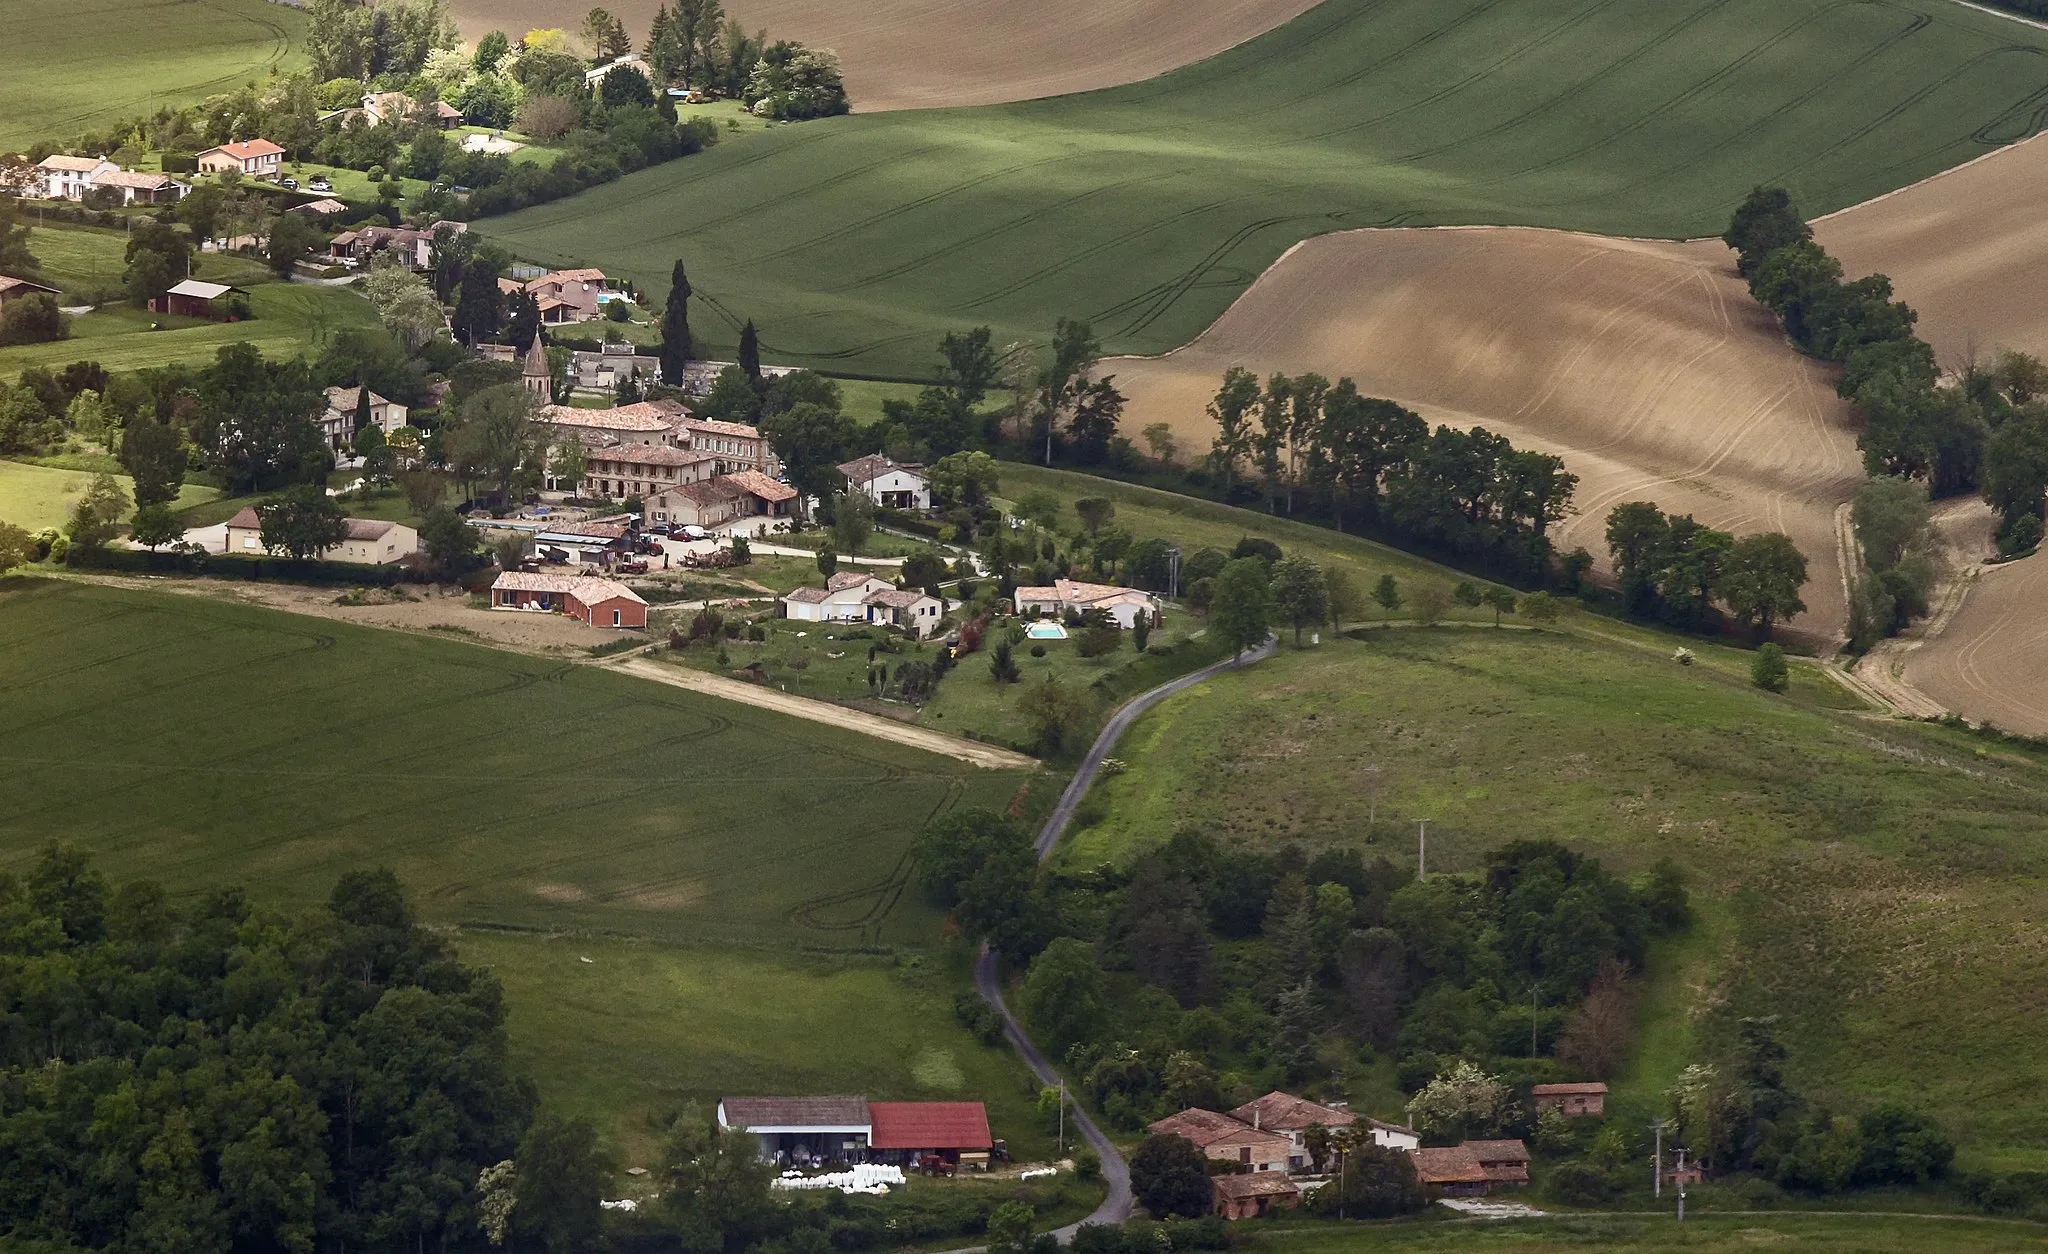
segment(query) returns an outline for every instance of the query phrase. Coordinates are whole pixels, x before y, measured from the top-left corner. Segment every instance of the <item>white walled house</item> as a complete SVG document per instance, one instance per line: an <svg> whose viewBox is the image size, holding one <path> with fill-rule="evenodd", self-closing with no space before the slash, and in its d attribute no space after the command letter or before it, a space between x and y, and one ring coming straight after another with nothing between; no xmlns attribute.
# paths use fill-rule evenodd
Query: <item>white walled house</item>
<svg viewBox="0 0 2048 1254"><path fill-rule="evenodd" d="M381 565L397 562L419 550L416 529L395 522L350 518L345 520L347 530L342 542L315 555L316 560ZM267 554L260 537L261 522L256 510L250 506L241 510L225 524L224 553L260 556Z"/></svg>
<svg viewBox="0 0 2048 1254"><path fill-rule="evenodd" d="M45 199L79 200L93 185L96 177L115 172L119 168L116 164L101 157L79 157L53 153L38 163L35 171L41 197Z"/></svg>
<svg viewBox="0 0 2048 1254"><path fill-rule="evenodd" d="M849 492L865 493L877 506L908 511L923 511L931 508L930 480L919 466L899 464L882 455L868 455L836 467L846 478Z"/></svg>
<svg viewBox="0 0 2048 1254"><path fill-rule="evenodd" d="M281 168L285 149L266 139L259 138L243 141L236 141L197 153L197 168L203 173L219 173L233 171L250 178L275 179Z"/></svg>
<svg viewBox="0 0 2048 1254"><path fill-rule="evenodd" d="M1059 579L1051 586L1019 586L1014 593L1015 608L1020 615L1035 609L1047 616L1063 615L1070 610L1084 614L1099 610L1105 612L1124 629L1130 629L1141 614L1150 617L1153 626L1160 625L1161 617L1158 598L1140 589Z"/></svg>
<svg viewBox="0 0 2048 1254"><path fill-rule="evenodd" d="M330 449L340 455L350 455L354 441L356 408L359 397L358 388L330 387L325 390L325 407L317 423ZM370 397L370 421L387 437L407 424L408 407L371 392Z"/></svg>
<svg viewBox="0 0 2048 1254"><path fill-rule="evenodd" d="M892 583L864 572L842 571L829 576L823 588L801 587L782 598L784 617L793 620L816 622L864 622L869 619L865 600L871 593L896 591Z"/></svg>

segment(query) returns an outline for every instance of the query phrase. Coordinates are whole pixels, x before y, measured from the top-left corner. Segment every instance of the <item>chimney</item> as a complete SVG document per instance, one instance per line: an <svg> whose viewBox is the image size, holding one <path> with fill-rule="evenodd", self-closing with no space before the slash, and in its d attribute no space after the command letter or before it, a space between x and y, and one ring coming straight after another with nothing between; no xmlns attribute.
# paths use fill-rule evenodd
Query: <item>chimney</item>
<svg viewBox="0 0 2048 1254"><path fill-rule="evenodd" d="M1255 1104L1253 1126L1255 1130L1261 1130L1262 1108Z"/></svg>

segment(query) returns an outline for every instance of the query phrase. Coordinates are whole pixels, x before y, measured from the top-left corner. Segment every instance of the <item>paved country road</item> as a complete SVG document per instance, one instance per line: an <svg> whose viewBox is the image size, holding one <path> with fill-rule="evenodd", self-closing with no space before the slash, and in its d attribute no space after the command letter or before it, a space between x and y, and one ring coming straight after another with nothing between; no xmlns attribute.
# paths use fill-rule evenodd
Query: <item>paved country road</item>
<svg viewBox="0 0 2048 1254"><path fill-rule="evenodd" d="M1109 753L1123 733L1141 715L1165 699L1223 672L1273 655L1278 638L1270 636L1259 647L1178 678L1136 696L1119 708L1098 735L1036 838L1036 850L1041 863L1050 856ZM1118 1150L1077 1101L1070 1114L1074 1128L1099 1157L1109 1190L1104 1202L1085 1219L1055 1232L1060 1241L1068 1243L1081 1223L1119 1224L1129 1217L1133 1206L1128 1167ZM976 989L1003 1019L1005 1035L1043 1085L1059 1085L1058 1071L1030 1039L1003 999L996 956L984 946L975 971Z"/></svg>

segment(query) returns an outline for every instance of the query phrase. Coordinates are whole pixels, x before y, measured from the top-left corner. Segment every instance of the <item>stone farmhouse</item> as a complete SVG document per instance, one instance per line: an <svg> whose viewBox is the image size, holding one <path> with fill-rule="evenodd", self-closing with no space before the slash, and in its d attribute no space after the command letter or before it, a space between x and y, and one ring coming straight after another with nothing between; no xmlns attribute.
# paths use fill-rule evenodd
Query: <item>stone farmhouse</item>
<svg viewBox="0 0 2048 1254"><path fill-rule="evenodd" d="M878 454L870 454L836 467L846 479L848 492L865 494L879 507L909 511L930 510L932 502L929 479L921 466L900 464Z"/></svg>

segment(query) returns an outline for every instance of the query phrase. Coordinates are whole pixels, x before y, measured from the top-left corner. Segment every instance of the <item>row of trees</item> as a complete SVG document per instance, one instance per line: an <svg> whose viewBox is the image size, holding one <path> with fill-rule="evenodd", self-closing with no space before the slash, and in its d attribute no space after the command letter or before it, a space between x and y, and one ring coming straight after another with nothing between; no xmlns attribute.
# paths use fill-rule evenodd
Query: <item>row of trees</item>
<svg viewBox="0 0 2048 1254"><path fill-rule="evenodd" d="M1757 639L1768 638L1774 625L1805 610L1799 591L1808 580L1806 560L1786 534L1761 533L1740 537L1700 524L1690 516L1665 515L1653 502L1628 502L1610 511L1606 525L1606 543L1624 603L1630 612L1696 630L1712 627L1718 605Z"/></svg>
<svg viewBox="0 0 2048 1254"><path fill-rule="evenodd" d="M1857 441L1871 478L1907 481L1932 498L1978 490L1999 514L1998 547L2003 554L2025 553L2040 542L2048 510L2048 366L2023 354L2003 352L1988 367L1973 361L1944 375L1932 348L1914 332L1916 313L1894 297L1889 279L1879 273L1846 282L1841 265L1818 244L1784 188L1759 188L1737 210L1723 239L1737 252L1738 268L1756 299L1778 315L1790 339L1805 352L1842 366L1836 390L1854 405L1863 427ZM1865 565L1857 574L1852 599L1852 635L1861 646L1906 624L1926 595L1918 580L1894 575L1896 557L1872 553L1866 540ZM1881 489L1875 498L1896 505L1904 498L1897 489Z"/></svg>

